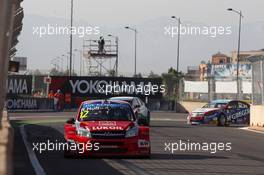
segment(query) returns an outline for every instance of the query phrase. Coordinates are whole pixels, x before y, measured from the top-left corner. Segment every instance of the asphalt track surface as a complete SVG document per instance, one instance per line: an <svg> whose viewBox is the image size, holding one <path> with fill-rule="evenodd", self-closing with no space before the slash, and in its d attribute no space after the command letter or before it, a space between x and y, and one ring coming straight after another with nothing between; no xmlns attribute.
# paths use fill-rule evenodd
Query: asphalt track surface
<svg viewBox="0 0 264 175"><path fill-rule="evenodd" d="M51 175L93 174L100 175L125 174L129 175L140 174L152 175L187 174L260 174L264 174L264 134L240 129L241 126L218 127L214 126L193 126L187 125L185 120L186 114L181 114L158 112L152 113L151 130L151 139L152 153L150 159L124 158L90 158L64 159L62 151L45 151L41 153L34 151L37 160L43 171L42 174ZM26 135L26 144L32 146L33 143L44 142L48 140L55 142L63 141L63 124L66 119L74 115L74 113L13 113L11 116L11 122L15 129L14 160L14 174L19 175L25 174L29 175L36 174L31 161L21 133L22 124ZM183 143L202 143L214 145L214 143L231 143L231 151L225 151L217 150L215 154L213 149L208 149L208 151L198 150L179 150L169 151L166 145L173 144L175 149L177 144L179 147L180 141Z"/></svg>

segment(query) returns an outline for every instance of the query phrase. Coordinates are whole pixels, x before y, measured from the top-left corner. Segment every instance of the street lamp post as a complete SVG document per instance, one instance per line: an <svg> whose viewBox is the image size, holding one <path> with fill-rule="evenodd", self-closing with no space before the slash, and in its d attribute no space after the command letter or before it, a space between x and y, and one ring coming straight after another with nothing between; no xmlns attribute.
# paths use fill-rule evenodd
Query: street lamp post
<svg viewBox="0 0 264 175"><path fill-rule="evenodd" d="M69 70L70 68L69 72L69 76L73 75L72 74L72 39L73 41L72 30L70 33L70 65ZM73 0L71 0L71 30L73 26Z"/></svg>
<svg viewBox="0 0 264 175"><path fill-rule="evenodd" d="M173 16L170 18L176 19L178 22L178 36L177 51L177 65L176 70L178 75L179 68L179 64L180 54L180 28L181 22L180 18L178 18L174 16Z"/></svg>
<svg viewBox="0 0 264 175"><path fill-rule="evenodd" d="M128 26L124 28L131 30L135 32L135 56L134 65L135 63L134 72L134 76L138 75L137 74L137 33L138 33L136 28L132 28Z"/></svg>
<svg viewBox="0 0 264 175"><path fill-rule="evenodd" d="M178 74L179 76L179 67L180 51L180 31L181 23L181 19L176 17L177 16L171 16L171 18L176 19L178 23L178 30L177 45L177 60L176 75L176 95L175 102L174 107L175 105L175 111L177 111L177 102L179 95L177 94L181 93L179 91L179 79Z"/></svg>
<svg viewBox="0 0 264 175"><path fill-rule="evenodd" d="M239 25L238 40L237 58L237 73L236 77L237 85L237 90L236 99L239 99L240 95L239 77L239 70L240 54L240 42L241 32L241 28L242 16L243 18L242 12L241 10L237 10L230 8L226 9L229 11L231 11L237 13L239 16Z"/></svg>
<svg viewBox="0 0 264 175"><path fill-rule="evenodd" d="M75 72L74 73L75 65L75 54L73 53L67 52L68 55L69 53L70 59L70 67L71 71L69 72L71 72L70 76L72 76Z"/></svg>
<svg viewBox="0 0 264 175"><path fill-rule="evenodd" d="M116 47L117 58L116 56L116 66L115 69L116 67L115 73L116 71L116 76L118 76L118 62L119 56L118 58L119 54L119 48L118 44L119 40L118 36L115 36L110 34L107 36L112 37L116 38L115 39Z"/></svg>

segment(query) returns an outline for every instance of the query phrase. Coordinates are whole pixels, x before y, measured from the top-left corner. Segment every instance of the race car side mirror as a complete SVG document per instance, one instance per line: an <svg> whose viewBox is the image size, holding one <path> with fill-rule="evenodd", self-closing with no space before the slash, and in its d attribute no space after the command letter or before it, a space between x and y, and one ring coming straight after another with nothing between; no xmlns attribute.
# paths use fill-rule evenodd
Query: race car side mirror
<svg viewBox="0 0 264 175"><path fill-rule="evenodd" d="M75 123L75 119L73 118L71 118L67 120L66 123L69 124L74 124Z"/></svg>

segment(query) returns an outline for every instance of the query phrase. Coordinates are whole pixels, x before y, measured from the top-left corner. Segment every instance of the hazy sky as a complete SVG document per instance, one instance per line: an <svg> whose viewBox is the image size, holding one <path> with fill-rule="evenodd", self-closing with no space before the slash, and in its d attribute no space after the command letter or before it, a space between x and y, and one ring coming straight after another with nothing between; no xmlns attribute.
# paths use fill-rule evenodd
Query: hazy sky
<svg viewBox="0 0 264 175"><path fill-rule="evenodd" d="M181 42L181 51L180 70L186 71L187 66L199 64L201 60L206 60L210 59L211 55L219 51L228 54L237 48L237 33L238 15L225 10L230 7L238 10L242 10L244 16L243 23L241 45L241 50L254 50L264 48L264 0L74 0L74 18L75 24L88 25L97 25L101 27L102 35L107 36L110 32L120 38L120 72L126 72L133 73L134 61L134 39L132 33L123 28L127 25L135 26L139 29L138 40L138 72L147 73L152 70L158 73L166 72L170 66L176 67L175 63L177 42L177 37L171 38L164 36L162 28L166 25L178 25L175 21L171 20L170 16L174 15L181 18L183 23L198 23L203 25L232 26L232 35L213 38L207 37L183 36ZM28 64L30 69L50 69L51 65L51 60L69 51L69 36L54 36L39 38L32 35L32 27L40 25L53 24L60 24L69 26L70 8L70 0L24 0L22 4L25 14L23 30L19 38L18 51L17 56L27 56L29 59ZM82 49L82 39L75 37L73 48ZM75 66L79 65L76 59Z"/></svg>
<svg viewBox="0 0 264 175"><path fill-rule="evenodd" d="M264 13L263 9L264 5L264 0L74 0L75 18L78 19L82 19L88 22L98 24L122 24L137 24L150 19L154 19L161 16L168 16L175 15L180 17L184 20L199 22L223 24L230 23L235 23L234 16L233 17L225 10L229 7L242 10L245 16L244 21L246 22L263 20ZM69 18L70 0L24 0L23 5L26 14L35 14L48 17L56 17Z"/></svg>

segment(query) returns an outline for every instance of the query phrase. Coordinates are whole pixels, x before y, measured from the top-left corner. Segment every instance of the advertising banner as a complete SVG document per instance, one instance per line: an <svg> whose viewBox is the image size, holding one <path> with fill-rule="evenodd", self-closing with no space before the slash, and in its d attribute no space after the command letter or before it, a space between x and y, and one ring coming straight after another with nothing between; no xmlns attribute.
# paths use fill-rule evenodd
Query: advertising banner
<svg viewBox="0 0 264 175"><path fill-rule="evenodd" d="M222 64L220 65L212 65L211 74L212 75L217 79L217 78L221 78L236 77L237 73L237 65L235 64ZM252 69L251 64L240 64L239 67L239 76L243 78L244 79L250 79L251 77Z"/></svg>
<svg viewBox="0 0 264 175"><path fill-rule="evenodd" d="M218 93L235 93L233 94L237 93L237 83L236 81L224 82L220 81L216 81L215 84L215 92Z"/></svg>
<svg viewBox="0 0 264 175"><path fill-rule="evenodd" d="M65 77L67 76L62 77L56 76L58 77L51 77L50 91L51 89L55 92L60 89L64 94L69 93L74 97L108 97L118 95L126 95L145 96L160 97L165 90L165 86L161 84L163 83L161 78L136 78L114 77Z"/></svg>
<svg viewBox="0 0 264 175"><path fill-rule="evenodd" d="M189 92L204 93L208 93L208 82L206 81L184 81L184 92Z"/></svg>
<svg viewBox="0 0 264 175"><path fill-rule="evenodd" d="M13 97L9 97L6 99L5 106L9 111L16 110L53 110L54 103L53 99L41 98L28 97L12 96Z"/></svg>
<svg viewBox="0 0 264 175"><path fill-rule="evenodd" d="M9 75L8 78L6 85L7 92L7 96L27 95L30 95L32 91L32 76L24 75Z"/></svg>

